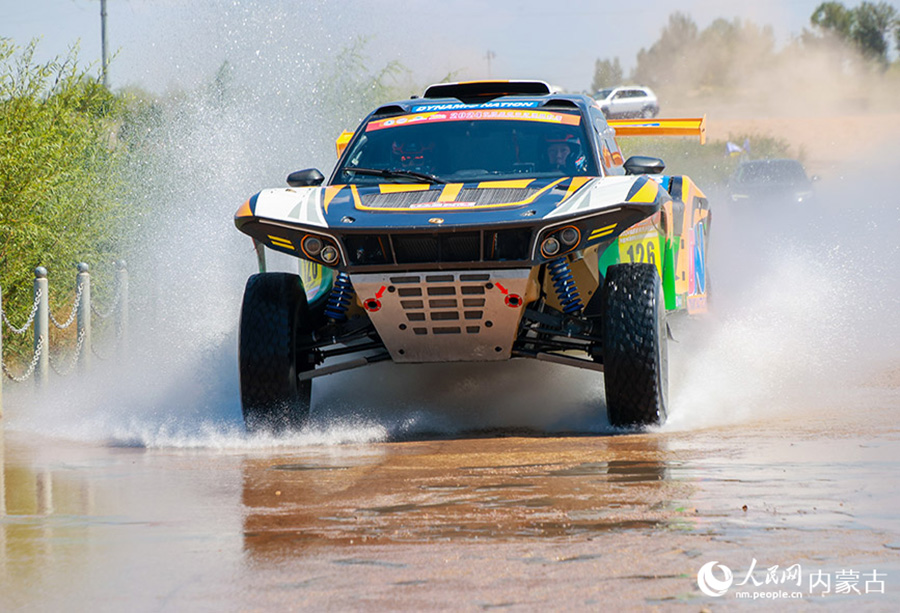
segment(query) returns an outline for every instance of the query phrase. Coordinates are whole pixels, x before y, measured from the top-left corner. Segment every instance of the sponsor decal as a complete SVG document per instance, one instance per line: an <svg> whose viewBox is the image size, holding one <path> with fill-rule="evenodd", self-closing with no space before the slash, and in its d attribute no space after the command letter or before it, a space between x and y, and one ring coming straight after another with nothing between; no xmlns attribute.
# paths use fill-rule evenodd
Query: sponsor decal
<svg viewBox="0 0 900 613"><path fill-rule="evenodd" d="M415 113L437 111L480 109L498 109L521 108L535 108L540 105L540 101L497 101L477 104L455 103L429 104L415 106L411 109Z"/></svg>
<svg viewBox="0 0 900 613"><path fill-rule="evenodd" d="M449 202L434 201L428 202L410 204L407 208L411 209L454 208L474 207L477 204L473 201L469 202L459 202L453 201Z"/></svg>
<svg viewBox="0 0 900 613"><path fill-rule="evenodd" d="M542 111L507 109L469 109L460 111L442 112L428 112L372 121L367 124L365 131L369 132L388 128L419 124L420 123L432 123L448 121L497 120L532 121L574 126L580 124L581 119L579 115Z"/></svg>

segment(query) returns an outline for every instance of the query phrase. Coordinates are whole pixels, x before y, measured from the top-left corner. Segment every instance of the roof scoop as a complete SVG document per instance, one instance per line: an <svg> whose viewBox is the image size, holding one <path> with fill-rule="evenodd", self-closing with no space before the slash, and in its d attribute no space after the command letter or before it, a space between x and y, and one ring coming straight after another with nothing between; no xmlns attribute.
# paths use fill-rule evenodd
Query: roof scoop
<svg viewBox="0 0 900 613"><path fill-rule="evenodd" d="M456 98L466 103L485 102L498 97L514 95L533 96L548 95L552 92L550 86L545 81L529 80L512 81L508 80L491 80L489 81L473 81L435 84L430 86L425 90L423 98L427 99L444 98Z"/></svg>

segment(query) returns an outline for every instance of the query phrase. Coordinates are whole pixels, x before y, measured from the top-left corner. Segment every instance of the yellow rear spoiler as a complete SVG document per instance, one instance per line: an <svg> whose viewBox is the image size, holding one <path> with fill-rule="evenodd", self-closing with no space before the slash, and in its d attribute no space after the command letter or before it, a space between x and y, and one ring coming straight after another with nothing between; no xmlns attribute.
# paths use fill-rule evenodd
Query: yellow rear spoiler
<svg viewBox="0 0 900 613"><path fill-rule="evenodd" d="M343 131L337 139L336 142L337 155L339 159L344 150L353 136L354 132L350 131Z"/></svg>
<svg viewBox="0 0 900 613"><path fill-rule="evenodd" d="M617 136L699 136L701 146L706 143L706 135L705 116L698 118L660 119L628 119L608 120L608 124L615 129Z"/></svg>

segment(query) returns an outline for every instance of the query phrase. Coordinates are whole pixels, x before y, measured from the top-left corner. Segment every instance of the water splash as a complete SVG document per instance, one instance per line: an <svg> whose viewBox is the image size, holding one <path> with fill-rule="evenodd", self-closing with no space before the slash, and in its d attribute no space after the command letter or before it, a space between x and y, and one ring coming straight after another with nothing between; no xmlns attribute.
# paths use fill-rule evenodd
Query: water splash
<svg viewBox="0 0 900 613"><path fill-rule="evenodd" d="M848 410L864 407L872 395L865 393L879 373L897 368L900 326L894 313L900 304L900 277L896 265L899 248L893 238L900 229L900 214L888 176L870 168L822 183L816 208L787 209L762 206L752 210L734 210L725 205L716 211L715 248L711 256L716 307L712 317L675 349L679 358L673 378L673 409L667 429L684 429L801 414L812 418L824 406L848 405Z"/></svg>

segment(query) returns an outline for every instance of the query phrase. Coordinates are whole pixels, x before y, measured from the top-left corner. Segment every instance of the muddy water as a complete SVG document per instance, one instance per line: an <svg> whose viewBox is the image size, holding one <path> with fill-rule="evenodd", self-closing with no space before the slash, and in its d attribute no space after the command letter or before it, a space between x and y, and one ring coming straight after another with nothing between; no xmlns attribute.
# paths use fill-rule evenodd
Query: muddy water
<svg viewBox="0 0 900 613"><path fill-rule="evenodd" d="M900 496L896 487L900 458L900 435L896 426L896 389L877 389L851 411L841 407L693 431L611 435L477 432L447 438L278 448L194 449L153 448L67 442L9 430L0 440L0 610L122 611L289 610L479 610L498 607L520 610L734 608L746 598L813 608L896 610L900 605ZM698 588L697 571L711 561L728 567L734 579L722 596L708 596ZM827 576L831 593L821 594Z"/></svg>

